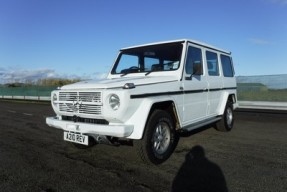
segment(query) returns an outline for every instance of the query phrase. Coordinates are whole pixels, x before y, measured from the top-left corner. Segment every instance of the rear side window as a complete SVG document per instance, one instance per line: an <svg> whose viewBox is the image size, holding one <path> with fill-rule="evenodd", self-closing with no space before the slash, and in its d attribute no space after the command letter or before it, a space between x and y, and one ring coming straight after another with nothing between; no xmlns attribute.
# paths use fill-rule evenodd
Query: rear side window
<svg viewBox="0 0 287 192"><path fill-rule="evenodd" d="M219 76L218 64L218 60L217 53L212 52L208 51L206 51L206 58L208 69L208 74L211 76Z"/></svg>
<svg viewBox="0 0 287 192"><path fill-rule="evenodd" d="M231 59L230 57L225 55L222 55L220 56L221 60L223 72L223 75L226 77L232 77L234 76L234 72L232 64Z"/></svg>

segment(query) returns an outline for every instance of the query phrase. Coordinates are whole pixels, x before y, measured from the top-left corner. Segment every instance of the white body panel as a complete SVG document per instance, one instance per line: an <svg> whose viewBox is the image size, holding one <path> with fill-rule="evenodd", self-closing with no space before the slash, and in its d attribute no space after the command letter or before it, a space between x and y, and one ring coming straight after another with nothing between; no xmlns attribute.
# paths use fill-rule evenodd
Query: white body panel
<svg viewBox="0 0 287 192"><path fill-rule="evenodd" d="M167 71L159 71L140 73L133 73L121 74L110 72L107 79L99 81L86 81L64 86L59 90L53 91L51 96L53 109L57 115L56 117L50 117L46 119L47 125L67 131L74 131L89 135L101 135L131 139L141 139L149 116L153 105L158 103L165 102L172 103L174 108L180 129L184 128L201 121L222 115L227 101L231 95L234 95L234 105L236 108L236 83L234 77L224 77L221 65L219 76L209 76L207 72L208 70L204 53L207 49L219 54L230 55L230 53L195 41L182 40L171 42L162 43L178 43L182 44L182 52L178 68ZM188 46L194 46L202 49L203 63L203 75L193 75L190 80L185 77L189 76L185 73L186 52ZM116 94L120 102L117 110L111 109L111 97ZM130 47L122 50L136 49L137 47ZM150 46L158 44L147 44L139 47ZM132 87L124 87L127 85Z"/></svg>

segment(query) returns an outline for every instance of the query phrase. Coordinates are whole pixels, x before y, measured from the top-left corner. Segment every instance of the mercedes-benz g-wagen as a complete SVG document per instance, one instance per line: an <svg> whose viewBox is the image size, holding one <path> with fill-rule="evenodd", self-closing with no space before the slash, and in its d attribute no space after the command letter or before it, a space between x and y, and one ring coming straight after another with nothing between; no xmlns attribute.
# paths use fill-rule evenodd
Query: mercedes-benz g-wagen
<svg viewBox="0 0 287 192"><path fill-rule="evenodd" d="M233 110L237 107L236 83L231 55L232 53L197 41L185 40L179 40L148 44L121 49L117 58L106 79L97 81L86 81L64 86L51 93L51 103L56 115L55 117L48 117L45 122L50 126L63 130L64 140L74 142L77 147L91 146L96 143L105 143L117 145L123 141L132 143L143 160L148 163L159 164L168 159L176 147L180 132L190 131L207 125L211 125L221 131L229 131L233 128L234 118Z"/></svg>

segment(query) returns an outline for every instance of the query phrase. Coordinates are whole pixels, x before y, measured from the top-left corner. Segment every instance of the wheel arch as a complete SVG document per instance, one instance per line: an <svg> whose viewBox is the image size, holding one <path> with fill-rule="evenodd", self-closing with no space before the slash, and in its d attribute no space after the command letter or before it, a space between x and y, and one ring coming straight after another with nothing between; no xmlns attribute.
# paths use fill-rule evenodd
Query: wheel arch
<svg viewBox="0 0 287 192"><path fill-rule="evenodd" d="M237 99L235 94L233 93L231 94L229 94L227 101L231 102L233 104L237 102Z"/></svg>
<svg viewBox="0 0 287 192"><path fill-rule="evenodd" d="M237 94L233 93L226 92L223 96L222 102L219 110L219 114L223 114L226 106L227 102L231 102L233 105L237 103L237 100L236 95Z"/></svg>
<svg viewBox="0 0 287 192"><path fill-rule="evenodd" d="M158 109L168 111L171 116L173 121L174 121L176 128L176 130L180 128L180 123L178 113L178 111L176 107L175 101L168 97L159 97L157 98L146 98L142 100L136 110L131 117L124 123L129 124L133 124L134 126L134 130L132 134L128 137L126 138L131 139L142 139L142 138L144 134L147 123L148 122L150 117L154 110Z"/></svg>
<svg viewBox="0 0 287 192"><path fill-rule="evenodd" d="M178 113L175 104L173 100L167 100L165 101L157 102L153 103L152 107L151 107L147 121L148 121L149 118L151 114L152 114L154 110L159 109L167 111L171 116L174 122L176 130L180 129L180 123Z"/></svg>

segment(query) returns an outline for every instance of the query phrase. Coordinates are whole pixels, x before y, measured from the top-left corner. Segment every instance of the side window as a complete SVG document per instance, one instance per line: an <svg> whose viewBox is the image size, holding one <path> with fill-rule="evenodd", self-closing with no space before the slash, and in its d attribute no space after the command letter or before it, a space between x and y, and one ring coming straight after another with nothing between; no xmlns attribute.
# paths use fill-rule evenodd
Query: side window
<svg viewBox="0 0 287 192"><path fill-rule="evenodd" d="M196 75L201 75L203 74L202 67L202 52L200 48L196 48L196 47L189 46L187 55L186 64L185 69L186 67L186 74L190 74L191 75L195 74Z"/></svg>
<svg viewBox="0 0 287 192"><path fill-rule="evenodd" d="M208 74L211 76L219 76L218 64L218 60L217 53L212 52L208 51L206 51L206 59L208 70Z"/></svg>
<svg viewBox="0 0 287 192"><path fill-rule="evenodd" d="M221 58L221 62L223 71L223 75L226 77L232 77L234 76L234 72L232 64L231 59L230 57L225 55L221 55L220 58Z"/></svg>

